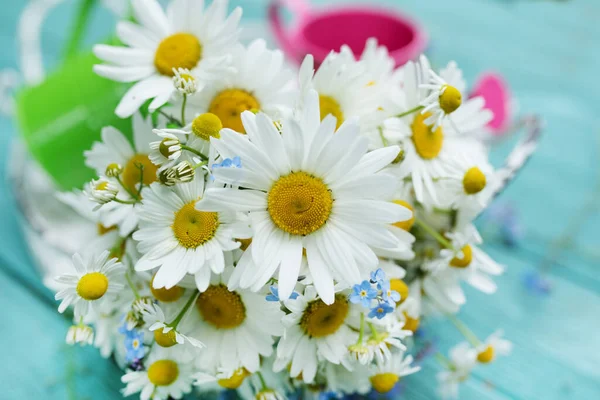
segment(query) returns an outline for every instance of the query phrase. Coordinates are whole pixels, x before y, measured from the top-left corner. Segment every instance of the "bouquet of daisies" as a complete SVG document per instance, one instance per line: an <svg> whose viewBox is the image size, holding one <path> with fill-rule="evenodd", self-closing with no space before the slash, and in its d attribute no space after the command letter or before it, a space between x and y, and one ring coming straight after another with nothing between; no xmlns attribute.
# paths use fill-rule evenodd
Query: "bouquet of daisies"
<svg viewBox="0 0 600 400"><path fill-rule="evenodd" d="M94 345L107 357L113 355L123 370L123 395L139 394L141 399L178 399L190 392L204 393L234 390L244 399L316 398L326 392L337 395L393 392L401 378L419 371L413 335L424 318L436 315L452 319L467 338L447 355L437 355L445 370L439 374L441 394L452 397L477 363L488 363L511 348L498 332L481 341L453 316L466 303L463 282L491 295L497 289L493 279L504 269L480 249L482 241L471 221L487 206L507 177L489 165L485 129L492 116L481 97L468 98L461 71L454 62L435 72L425 56L396 69L386 49L371 39L360 56L345 47L329 55L318 69L309 54L296 74L286 68L282 52L268 49L263 39L244 46L238 43L240 8L227 15L227 1L173 0L165 11L155 0L132 0L133 19L119 22L116 33L123 46L96 45L94 52L104 63L95 66L95 73L112 80L132 83L115 111L119 117L133 117L133 140L111 126L102 130L102 140L85 152L86 164L99 175L81 191L60 194L62 199L79 209L98 233L73 256L72 272L56 278L63 288L56 295L61 313L73 306L74 324L67 334L67 342Z"/></svg>

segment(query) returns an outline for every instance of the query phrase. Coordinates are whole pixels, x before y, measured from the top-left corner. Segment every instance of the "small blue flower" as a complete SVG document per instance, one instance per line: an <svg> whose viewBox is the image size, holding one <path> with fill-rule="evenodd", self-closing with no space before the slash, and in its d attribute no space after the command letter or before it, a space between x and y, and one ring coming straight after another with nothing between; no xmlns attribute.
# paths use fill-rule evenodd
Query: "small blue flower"
<svg viewBox="0 0 600 400"><path fill-rule="evenodd" d="M525 273L523 277L523 282L526 288L531 292L537 295L547 295L551 293L552 287L551 282L538 271L534 270Z"/></svg>
<svg viewBox="0 0 600 400"><path fill-rule="evenodd" d="M378 269L370 274L371 283L375 284L376 283L379 285L383 282L385 281L386 277L385 273L382 268L378 268Z"/></svg>
<svg viewBox="0 0 600 400"><path fill-rule="evenodd" d="M272 302L279 302L280 300L277 286L271 285L270 288L271 293L266 296L266 300ZM297 292L291 292L293 293L289 296L291 300L295 300L299 295Z"/></svg>
<svg viewBox="0 0 600 400"><path fill-rule="evenodd" d="M369 281L365 280L360 284L353 285L353 292L349 298L350 302L356 304L360 303L364 308L369 308L371 304L371 301L377 297L378 291L374 289Z"/></svg>
<svg viewBox="0 0 600 400"><path fill-rule="evenodd" d="M385 301L391 306L395 308L396 304L396 303L400 301L400 295L397 291L391 290L390 286L388 281L384 291L382 287L382 297L384 301Z"/></svg>
<svg viewBox="0 0 600 400"><path fill-rule="evenodd" d="M131 333L125 337L126 358L127 362L132 362L143 358L145 354L146 350L143 343L143 337L144 335L143 331L135 330L130 331Z"/></svg>
<svg viewBox="0 0 600 400"><path fill-rule="evenodd" d="M241 168L242 166L241 159L238 155L232 159L230 158L225 158L222 162L213 164L211 169L226 168ZM211 180L214 180L214 176L211 175Z"/></svg>
<svg viewBox="0 0 600 400"><path fill-rule="evenodd" d="M122 318L122 324L118 327L118 332L128 337L134 334L135 334L135 327L129 328L129 324L127 320L126 315L125 314Z"/></svg>
<svg viewBox="0 0 600 400"><path fill-rule="evenodd" d="M384 302L382 302L377 305L371 309L370 313L368 315L369 318L375 318L381 319L387 315L388 314L394 311L394 308L389 305L388 303Z"/></svg>

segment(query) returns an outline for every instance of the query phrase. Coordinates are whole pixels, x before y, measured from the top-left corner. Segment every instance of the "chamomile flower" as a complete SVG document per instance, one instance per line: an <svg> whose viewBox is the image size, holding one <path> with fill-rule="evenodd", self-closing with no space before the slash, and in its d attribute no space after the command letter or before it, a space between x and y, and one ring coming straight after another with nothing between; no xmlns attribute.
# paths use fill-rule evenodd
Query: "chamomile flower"
<svg viewBox="0 0 600 400"><path fill-rule="evenodd" d="M439 394L444 399L457 399L460 383L468 379L472 370L475 366L477 361L477 351L470 347L468 343L461 343L450 350L449 357L449 364L448 369L437 374L437 379L439 383Z"/></svg>
<svg viewBox="0 0 600 400"><path fill-rule="evenodd" d="M511 342L503 338L503 330L498 330L491 335L482 343L476 347L477 353L477 361L484 364L491 363L499 355L505 356L511 352L513 346Z"/></svg>
<svg viewBox="0 0 600 400"><path fill-rule="evenodd" d="M93 257L89 257L84 260L77 252L72 258L74 270L74 274L65 274L56 278L57 282L66 286L56 294L55 298L62 301L58 310L61 314L71 305L73 305L75 318L85 317L110 298L124 288L124 284L122 283L124 271L122 264L115 259L109 259L110 252L106 251Z"/></svg>
<svg viewBox="0 0 600 400"><path fill-rule="evenodd" d="M120 82L137 82L126 93L115 111L117 115L124 118L133 115L146 100L153 99L148 107L152 112L166 103L177 90L171 78L182 68L189 69L192 76L198 80L198 85L203 85L229 69L230 54L238 39L238 23L242 13L238 7L227 17L227 0L216 0L204 10L204 1L172 0L165 14L157 0L132 0L133 16L139 24L128 21L121 21L117 26L117 36L127 47L100 45L94 47L95 55L108 64L95 65L94 71L101 76Z"/></svg>
<svg viewBox="0 0 600 400"><path fill-rule="evenodd" d="M255 293L245 290L236 290L230 291L225 284L229 277L232 267L228 267L221 276L214 276L211 280L210 284L199 296L196 302L196 309L189 315L195 327L194 336L202 339L206 346L197 357L197 365L210 372L216 372L220 370L233 371L243 367L252 374L260 368L260 358L271 355L273 351L274 338L282 335L281 319L284 315L280 308L280 304L266 301L264 294Z"/></svg>
<svg viewBox="0 0 600 400"><path fill-rule="evenodd" d="M92 181L87 185L86 191L88 199L98 204L95 209L96 210L104 205L109 203L113 201L117 196L119 192L119 188L107 179L102 177Z"/></svg>
<svg viewBox="0 0 600 400"><path fill-rule="evenodd" d="M429 81L432 72L426 57L422 56L418 63L408 62L404 68L404 82L405 102L401 105L404 109L396 109L397 117L391 118L385 121L381 128L381 135L387 142L400 145L405 153L405 158L396 171L399 176L410 176L417 201L431 209L438 201L438 194L434 182L438 178L446 176L448 163L460 152L468 152L471 141L465 138L483 129L492 116L490 112L484 109L483 98L474 98L467 101L457 110L453 113L452 120L434 128L426 122L432 115L429 111L421 111L421 103L429 94L429 90L422 86Z"/></svg>
<svg viewBox="0 0 600 400"><path fill-rule="evenodd" d="M223 128L228 128L241 133L246 133L241 118L243 112L248 111L256 112L261 111L275 119L279 119L288 114L294 97L293 78L291 71L284 67L284 57L281 51L267 49L265 40L257 40L250 43L248 47L238 46L233 50L232 59L233 72L221 74L218 78L214 79L196 96L190 99L188 103L191 110L197 113L210 113L216 115L220 120Z"/></svg>
<svg viewBox="0 0 600 400"><path fill-rule="evenodd" d="M82 346L89 345L93 344L94 338L94 332L93 328L87 325L83 324L78 324L70 327L67 333L66 339L66 343L70 345L79 344Z"/></svg>
<svg viewBox="0 0 600 400"><path fill-rule="evenodd" d="M401 246L401 241L387 230L387 224L410 218L411 214L406 208L385 200L394 192L395 177L381 171L399 153L396 146L367 153L367 139L360 137L356 120L347 121L336 132L336 122L332 116L320 122L317 92L311 90L305 102L309 107L302 112L304 116L300 122L291 119L284 122L281 134L267 115L245 112L242 117L247 135L242 135L227 129L222 130L221 139L210 141L223 158L242 157L242 168L222 168L212 171L216 179L230 185L243 186L244 190L232 188L209 188L197 208L217 211L229 208L249 214L254 234L252 243L238 264L235 275L241 287L262 286L279 270L279 293L282 300L289 298L298 279L304 251L308 261L309 273L317 291L325 303L330 304L334 301L334 280L350 285L361 281L361 269L374 270L378 260L372 248L396 248Z"/></svg>
<svg viewBox="0 0 600 400"><path fill-rule="evenodd" d="M196 93L198 89L198 82L196 78L192 74L189 69L185 68L179 68L174 71L173 82L176 90L183 94L192 95Z"/></svg>
<svg viewBox="0 0 600 400"><path fill-rule="evenodd" d="M140 219L140 227L132 236L138 243L138 249L143 255L136 265L136 270L144 271L159 267L152 284L156 288L172 288L188 274L194 275L198 288L202 291L208 287L211 273L221 274L225 267L225 258L223 253L238 248L240 244L233 239L249 237L247 225L237 220L235 213L229 211L217 212L196 210L195 204L204 194L204 176L199 176L191 182L179 184L171 188L155 183L146 191L142 205L138 207Z"/></svg>
<svg viewBox="0 0 600 400"><path fill-rule="evenodd" d="M173 350L155 347L144 362L146 369L141 371L129 371L121 379L127 386L121 391L125 397L140 392L140 400L167 400L168 398L179 399L191 391L194 380L194 370L191 357L182 357Z"/></svg>
<svg viewBox="0 0 600 400"><path fill-rule="evenodd" d="M405 357L403 352L396 352L388 359L384 361L380 361L375 365L371 367L371 372L370 379L373 389L380 393L387 393L391 391L401 378L415 373L419 371L421 367L412 366L413 361L413 357L409 355Z"/></svg>
<svg viewBox="0 0 600 400"><path fill-rule="evenodd" d="M154 129L153 131L161 140L150 142L150 148L151 150L148 156L151 162L156 165L161 167L163 169L174 165L178 161L182 154L182 148L181 137L167 131L159 129Z"/></svg>
<svg viewBox="0 0 600 400"><path fill-rule="evenodd" d="M369 76L365 74L365 67L355 59L348 47L343 47L340 53L331 52L325 59L315 73L314 59L312 55L306 56L299 71L299 82L301 94L300 108L309 107L302 103L312 89L318 93L319 100L320 119L324 120L329 114L336 118L336 128L338 128L347 120L358 117L367 116L375 112L378 108L375 89L369 85Z"/></svg>
<svg viewBox="0 0 600 400"><path fill-rule="evenodd" d="M162 347L167 348L188 343L194 347L201 349L205 347L201 341L188 335L182 333L183 329L177 327L173 324L177 319L177 315L173 316L168 322L161 307L156 304L146 304L141 312L145 322L148 326L148 330L152 332L156 344ZM197 297L193 293L187 301L193 301ZM181 326L185 326L182 322Z"/></svg>
<svg viewBox="0 0 600 400"><path fill-rule="evenodd" d="M421 101L420 105L424 107L421 113L431 113L425 120L426 125L433 125L433 131L442 125L443 119L457 110L462 105L462 94L459 89L449 84L432 70L430 72L430 82L421 85L422 88L430 89L430 95Z"/></svg>
<svg viewBox="0 0 600 400"><path fill-rule="evenodd" d="M453 246L458 252L457 254L453 249L441 249L439 258L423 265L425 269L431 271L434 275L443 271L451 275L455 275L477 289L485 293L490 294L494 293L497 287L495 283L488 275L496 276L502 274L504 267L493 260L487 254L477 247L483 242L479 234L473 225L468 225L460 232L455 232L447 233L446 236L450 239Z"/></svg>
<svg viewBox="0 0 600 400"><path fill-rule="evenodd" d="M356 342L358 334L351 329L352 316L350 311L351 305L346 294L336 293L334 302L328 305L319 297L313 286L307 286L303 293L294 300L284 301L285 307L292 312L285 316L282 321L285 328L285 333L280 340L277 347L277 357L290 364L290 376L296 377L302 374L302 380L307 383L312 383L316 375L319 361L324 360L334 364L342 363L348 354L347 347Z"/></svg>

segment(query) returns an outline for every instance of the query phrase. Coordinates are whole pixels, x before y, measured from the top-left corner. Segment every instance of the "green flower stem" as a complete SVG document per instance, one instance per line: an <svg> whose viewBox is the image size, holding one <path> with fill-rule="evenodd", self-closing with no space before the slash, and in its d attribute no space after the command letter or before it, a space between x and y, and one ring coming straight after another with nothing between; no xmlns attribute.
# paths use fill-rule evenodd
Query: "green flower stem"
<svg viewBox="0 0 600 400"><path fill-rule="evenodd" d="M438 352L434 355L436 359L436 360L442 364L442 365L448 369L452 370L455 369L454 364L445 356L442 353Z"/></svg>
<svg viewBox="0 0 600 400"><path fill-rule="evenodd" d="M123 182L120 176L117 176L116 179L123 189L132 197L136 200L136 202L141 200L138 194L135 193L128 188ZM131 203L123 203L126 204L133 204Z"/></svg>
<svg viewBox="0 0 600 400"><path fill-rule="evenodd" d="M181 321L191 306L196 300L199 295L199 291L195 290L193 294L192 294L183 308L174 320L166 326L173 327L171 328L176 329L178 325Z"/></svg>
<svg viewBox="0 0 600 400"><path fill-rule="evenodd" d="M140 177L139 188L137 191L137 195L141 200L141 192L144 185L144 168L143 164L139 163L135 165L140 171Z"/></svg>
<svg viewBox="0 0 600 400"><path fill-rule="evenodd" d="M396 115L397 118L401 118L421 110L425 107L420 105L416 107L400 114Z"/></svg>
<svg viewBox="0 0 600 400"><path fill-rule="evenodd" d="M123 200L116 198L112 200L114 201L121 204L135 204L139 202L136 200Z"/></svg>
<svg viewBox="0 0 600 400"><path fill-rule="evenodd" d="M208 161L208 157L203 154L197 150L193 148L183 144L181 144L182 151L183 150L185 150L190 152L198 156L199 157L204 161Z"/></svg>
<svg viewBox="0 0 600 400"><path fill-rule="evenodd" d="M381 139L384 147L387 147L389 144L383 133L383 128L380 126L377 128Z"/></svg>
<svg viewBox="0 0 600 400"><path fill-rule="evenodd" d="M359 336L356 344L362 344L363 339L364 335L364 327L365 323L364 319L364 313L361 312L360 317L360 327Z"/></svg>
<svg viewBox="0 0 600 400"><path fill-rule="evenodd" d="M172 123L176 124L180 127L183 127L184 125L181 121L169 114L168 114L161 109L158 109L156 112L162 115L166 118L167 118L170 123Z"/></svg>
<svg viewBox="0 0 600 400"><path fill-rule="evenodd" d="M452 249L455 253L456 251L450 241L448 240L442 235L422 220L418 218L415 218L415 223L422 229L435 239L443 246L448 249Z"/></svg>
<svg viewBox="0 0 600 400"><path fill-rule="evenodd" d="M125 274L125 275L127 282L131 289L136 299L140 299L140 295L133 282L129 274L129 272L128 270Z"/></svg>
<svg viewBox="0 0 600 400"><path fill-rule="evenodd" d="M183 97L181 112L181 120L182 126L185 126L186 123L185 112L186 107L187 103L187 94L185 93L184 92Z"/></svg>
<svg viewBox="0 0 600 400"><path fill-rule="evenodd" d="M258 376L262 386L262 390L268 390L268 387L264 378L261 372L259 371L257 371L256 374Z"/></svg>
<svg viewBox="0 0 600 400"><path fill-rule="evenodd" d="M448 319L452 322L459 331L465 338L473 347L478 347L482 345L482 343L472 331L461 321L452 314L447 314Z"/></svg>

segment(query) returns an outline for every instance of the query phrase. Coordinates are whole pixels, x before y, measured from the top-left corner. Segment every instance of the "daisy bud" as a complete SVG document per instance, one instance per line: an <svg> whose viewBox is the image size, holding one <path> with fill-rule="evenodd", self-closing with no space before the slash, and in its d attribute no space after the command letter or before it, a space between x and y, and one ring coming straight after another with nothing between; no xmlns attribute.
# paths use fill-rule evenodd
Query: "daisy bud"
<svg viewBox="0 0 600 400"><path fill-rule="evenodd" d="M462 96L459 90L453 86L449 85L445 85L443 88L439 97L439 104L441 109L447 114L451 114L459 108L462 103Z"/></svg>
<svg viewBox="0 0 600 400"><path fill-rule="evenodd" d="M173 167L169 168L165 170L159 174L159 178L161 182L167 186L172 186L179 183L184 183L189 182L193 180L195 175L195 170L193 166L187 161L183 161Z"/></svg>
<svg viewBox="0 0 600 400"><path fill-rule="evenodd" d="M101 205L107 204L115 199L120 189L104 178L99 178L101 179L91 181L88 186L87 191L90 200L97 203Z"/></svg>
<svg viewBox="0 0 600 400"><path fill-rule="evenodd" d="M218 116L212 113L206 113L198 116L193 120L191 128L193 133L198 137L204 140L209 141L211 137L220 138L220 132L223 127L222 123Z"/></svg>
<svg viewBox="0 0 600 400"><path fill-rule="evenodd" d="M406 155L404 150L402 149L400 149L398 154L392 162L392 164L398 164L404 161Z"/></svg>
<svg viewBox="0 0 600 400"><path fill-rule="evenodd" d="M112 163L107 166L105 173L107 177L116 177L120 175L123 171L123 167L120 164L116 163Z"/></svg>
<svg viewBox="0 0 600 400"><path fill-rule="evenodd" d="M151 296L145 296L137 299L132 303L132 307L133 312L141 315L142 311L144 311L147 307L152 306L154 302Z"/></svg>
<svg viewBox="0 0 600 400"><path fill-rule="evenodd" d="M266 389L256 394L255 399L258 400L282 400L286 398L279 393L274 390L270 389Z"/></svg>
<svg viewBox="0 0 600 400"><path fill-rule="evenodd" d="M69 328L66 338L66 343L70 345L79 344L82 346L89 345L93 343L94 336L94 332L91 327L86 325L81 324L79 325L74 325Z"/></svg>
<svg viewBox="0 0 600 400"><path fill-rule="evenodd" d="M192 95L196 93L198 88L197 81L195 77L191 73L189 69L183 68L179 68L177 69L173 68L173 82L176 90L183 94Z"/></svg>

